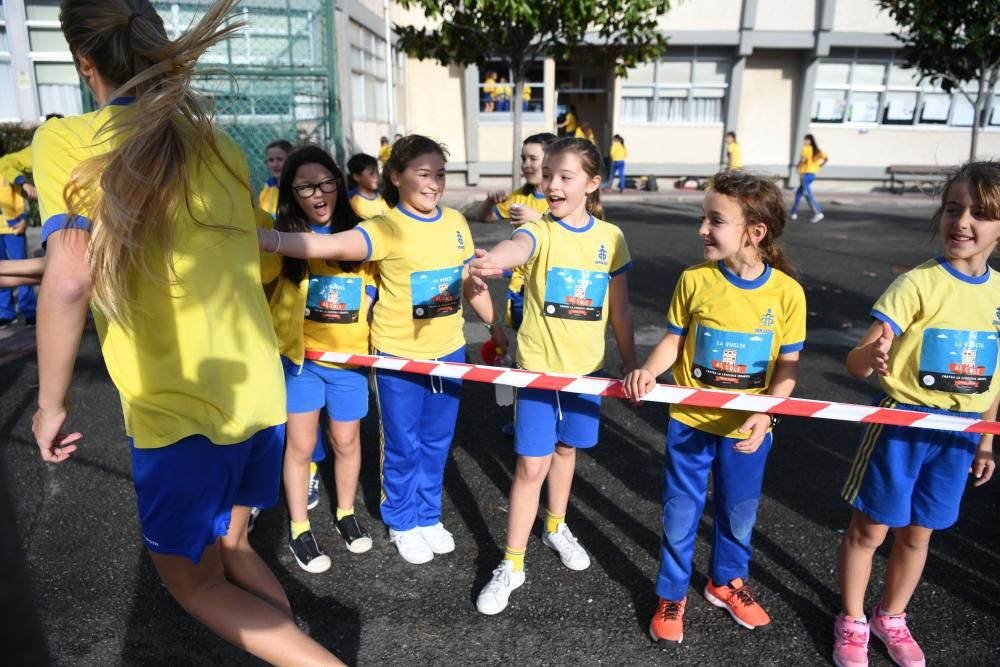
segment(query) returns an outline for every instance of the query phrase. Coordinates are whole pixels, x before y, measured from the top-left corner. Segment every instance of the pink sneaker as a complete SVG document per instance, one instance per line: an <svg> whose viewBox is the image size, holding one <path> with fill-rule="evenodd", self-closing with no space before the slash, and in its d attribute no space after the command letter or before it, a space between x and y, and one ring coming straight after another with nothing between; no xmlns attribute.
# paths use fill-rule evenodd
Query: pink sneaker
<svg viewBox="0 0 1000 667"><path fill-rule="evenodd" d="M838 667L868 667L869 624L844 614L839 614L836 618L834 630L834 639L833 662Z"/></svg>
<svg viewBox="0 0 1000 667"><path fill-rule="evenodd" d="M880 615L881 606L879 602L872 613L871 626L871 632L884 643L891 659L901 667L926 667L924 654L913 638L907 626L905 613L893 616Z"/></svg>

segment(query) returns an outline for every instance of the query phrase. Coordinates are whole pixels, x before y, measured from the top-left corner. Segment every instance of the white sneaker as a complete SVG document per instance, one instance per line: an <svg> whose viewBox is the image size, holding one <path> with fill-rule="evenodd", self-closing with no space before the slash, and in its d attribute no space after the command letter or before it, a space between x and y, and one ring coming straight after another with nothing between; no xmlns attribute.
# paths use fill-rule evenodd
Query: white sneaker
<svg viewBox="0 0 1000 667"><path fill-rule="evenodd" d="M416 528L427 545L434 554L439 555L450 553L455 550L455 542L452 534L444 528L443 524L439 522L432 526Z"/></svg>
<svg viewBox="0 0 1000 667"><path fill-rule="evenodd" d="M513 571L513 562L505 559L493 571L491 579L479 594L476 604L478 611L487 615L496 615L506 608L511 593L525 583L526 576L524 571L517 572Z"/></svg>
<svg viewBox="0 0 1000 667"><path fill-rule="evenodd" d="M423 564L432 560L434 555L430 547L421 536L419 528L414 528L404 531L396 531L390 528L389 533L390 541L394 543L401 557L406 561L412 564Z"/></svg>
<svg viewBox="0 0 1000 667"><path fill-rule="evenodd" d="M825 215L822 213L817 213L810 219L810 223L817 223L824 219Z"/></svg>
<svg viewBox="0 0 1000 667"><path fill-rule="evenodd" d="M789 216L791 220L797 220L798 218L798 217L797 213L792 212Z"/></svg>
<svg viewBox="0 0 1000 667"><path fill-rule="evenodd" d="M582 548L565 523L560 523L556 531L551 533L543 530L542 542L558 553L563 564L570 569L580 571L587 569L590 565L590 560L586 551Z"/></svg>

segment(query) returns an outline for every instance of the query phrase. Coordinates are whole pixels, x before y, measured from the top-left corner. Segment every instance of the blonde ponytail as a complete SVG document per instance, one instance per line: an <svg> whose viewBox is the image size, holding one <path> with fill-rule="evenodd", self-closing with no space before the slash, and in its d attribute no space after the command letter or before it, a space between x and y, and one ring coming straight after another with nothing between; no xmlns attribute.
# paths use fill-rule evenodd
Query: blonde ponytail
<svg viewBox="0 0 1000 667"><path fill-rule="evenodd" d="M172 258L173 222L181 206L188 206L190 168L203 158L206 148L222 158L205 105L190 86L195 64L207 50L230 37L243 26L239 23L222 24L239 0L217 0L198 23L172 42L167 36L163 22L148 0L61 0L60 24L74 58L89 57L102 77L117 88L111 99L125 95L137 98L131 111L114 114L98 133L95 143L111 140L114 148L77 166L63 192L70 217L75 213L89 217L93 224L88 256L93 282L93 299L100 310L111 320L126 319L130 308L129 283L136 271L161 282L172 282L176 276ZM145 246L155 242L166 260L166 266L149 266Z"/></svg>

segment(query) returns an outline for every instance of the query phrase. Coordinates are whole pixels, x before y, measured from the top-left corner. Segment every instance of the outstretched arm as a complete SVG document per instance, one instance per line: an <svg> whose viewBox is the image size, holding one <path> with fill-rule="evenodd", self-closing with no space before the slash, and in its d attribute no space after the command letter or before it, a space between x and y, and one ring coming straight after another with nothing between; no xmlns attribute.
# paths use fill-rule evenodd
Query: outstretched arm
<svg viewBox="0 0 1000 667"><path fill-rule="evenodd" d="M294 258L305 259L312 258L345 261L363 261L369 259L370 251L366 235L358 229L353 229L331 235L325 234L283 232L258 228L257 232L261 252L275 253Z"/></svg>
<svg viewBox="0 0 1000 667"><path fill-rule="evenodd" d="M46 261L44 257L18 260L0 260L0 287L10 287L39 284L43 275Z"/></svg>
<svg viewBox="0 0 1000 667"><path fill-rule="evenodd" d="M626 376L636 368L636 360L634 338L634 328L627 288L627 273L621 273L611 279L609 320L618 346Z"/></svg>

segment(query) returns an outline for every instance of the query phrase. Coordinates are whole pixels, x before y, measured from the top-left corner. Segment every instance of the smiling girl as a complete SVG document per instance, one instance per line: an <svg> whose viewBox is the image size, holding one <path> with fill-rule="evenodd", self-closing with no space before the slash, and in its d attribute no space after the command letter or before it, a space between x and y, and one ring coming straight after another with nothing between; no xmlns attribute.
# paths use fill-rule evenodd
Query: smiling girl
<svg viewBox="0 0 1000 667"><path fill-rule="evenodd" d="M986 263L1000 239L1000 162L976 162L966 164L945 183L940 206L933 218L942 242L942 254L898 277L873 306L871 327L847 357L847 372L859 379L877 375L882 392L873 402L880 407L995 420L998 406L997 372L1000 292L1000 280ZM834 662L841 667L867 667L869 631L882 640L895 663L907 667L923 667L925 656L908 631L905 610L922 575L932 532L949 527L957 520L968 473L974 473L976 487L989 481L995 469L992 436L872 424L865 432L841 495L854 509L840 547L838 563L843 608L834 625ZM890 527L895 530L882 599L866 619L864 605L875 550L882 544Z"/></svg>
<svg viewBox="0 0 1000 667"><path fill-rule="evenodd" d="M397 141L383 171L384 197L393 208L386 214L364 221L352 229L333 234L296 233L259 230L261 249L290 257L375 263L380 275L380 296L375 306L370 339L378 355L465 362L462 308L462 295L491 330L498 347L508 346L502 327L496 321L488 292L475 293L465 265L473 258L473 243L465 218L455 210L438 206L445 187L445 150L439 143L421 135L410 135ZM441 522L441 495L443 476L457 417L461 380L380 370L374 373L382 430L382 518L400 555L410 563L421 564L455 549L454 539Z"/></svg>
<svg viewBox="0 0 1000 667"><path fill-rule="evenodd" d="M726 172L715 175L706 194L699 232L706 261L684 271L675 289L668 313L667 332L642 367L625 377L624 392L637 402L655 386L656 378L672 368L676 385L789 396L795 386L799 354L805 339L805 299L802 287L789 276L790 269L777 242L787 221L780 190L769 180L742 172ZM767 414L692 407L672 404L667 428L660 568L656 587L659 603L649 628L652 638L662 646L683 641L683 618L697 529L705 502L708 474L713 476L714 533L705 598L712 604L727 610L738 624L749 629L764 629L771 620L752 596L746 582L751 554L750 536L755 522L774 420Z"/></svg>
<svg viewBox="0 0 1000 667"><path fill-rule="evenodd" d="M633 326L628 297L626 272L632 263L621 229L598 218L603 214L599 195L601 159L597 148L585 139L562 139L548 146L543 164L541 185L551 212L541 220L526 223L488 253L478 249L470 268L475 279L499 277L505 270L524 265L526 275L524 317L519 333L517 365L528 370L572 374L595 374L604 366L606 325L610 319L626 372L635 367ZM506 607L510 594L525 582L524 555L538 510L542 484L547 481L548 495L543 543L557 552L563 564L573 570L585 570L591 561L565 522L578 448L592 448L598 441L600 397L546 390L522 389L517 392L515 412L516 467L511 492L505 556L478 597L477 608L484 614L497 614Z"/></svg>
<svg viewBox="0 0 1000 667"><path fill-rule="evenodd" d="M265 254L263 281L279 280L269 303L285 374L288 416L283 478L290 519L289 546L300 568L315 574L328 570L332 561L313 536L308 516L308 496L311 463L317 443L317 429L321 409L325 408L329 417L329 435L335 454L336 528L351 552L360 553L370 550L373 541L355 515L354 506L361 466L360 421L368 412L368 374L365 369L304 359L305 349L366 354L369 348L368 312L376 294L374 270L369 263L295 259ZM281 177L276 229L285 232L308 232L325 235L353 229L359 222L348 201L344 176L329 154L318 146L308 145L293 150L287 157Z"/></svg>

